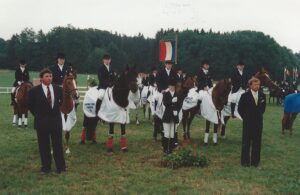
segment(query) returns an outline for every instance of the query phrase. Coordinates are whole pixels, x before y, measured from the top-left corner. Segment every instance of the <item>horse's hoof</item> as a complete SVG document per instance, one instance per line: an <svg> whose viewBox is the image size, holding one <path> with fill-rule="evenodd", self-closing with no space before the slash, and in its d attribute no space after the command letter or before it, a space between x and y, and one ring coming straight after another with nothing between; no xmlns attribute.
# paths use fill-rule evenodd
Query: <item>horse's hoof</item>
<svg viewBox="0 0 300 195"><path fill-rule="evenodd" d="M107 153L113 153L113 149L112 148L108 148L107 151Z"/></svg>
<svg viewBox="0 0 300 195"><path fill-rule="evenodd" d="M219 136L223 139L225 139L227 137L224 135Z"/></svg>
<svg viewBox="0 0 300 195"><path fill-rule="evenodd" d="M68 154L70 154L71 153L69 149L70 148L68 148L65 153Z"/></svg>
<svg viewBox="0 0 300 195"><path fill-rule="evenodd" d="M85 144L85 141L80 141L80 144Z"/></svg>
<svg viewBox="0 0 300 195"><path fill-rule="evenodd" d="M97 142L98 141L94 140L93 139L92 144L97 144Z"/></svg>
<svg viewBox="0 0 300 195"><path fill-rule="evenodd" d="M138 121L136 121L136 125L140 125L140 122Z"/></svg>
<svg viewBox="0 0 300 195"><path fill-rule="evenodd" d="M217 146L217 143L212 144L215 146Z"/></svg>
<svg viewBox="0 0 300 195"><path fill-rule="evenodd" d="M128 148L122 148L121 151L124 152L128 152Z"/></svg>
<svg viewBox="0 0 300 195"><path fill-rule="evenodd" d="M204 146L208 146L208 143L204 143Z"/></svg>
<svg viewBox="0 0 300 195"><path fill-rule="evenodd" d="M29 126L26 125L23 127L27 128Z"/></svg>
<svg viewBox="0 0 300 195"><path fill-rule="evenodd" d="M16 123L12 123L12 126L16 126Z"/></svg>

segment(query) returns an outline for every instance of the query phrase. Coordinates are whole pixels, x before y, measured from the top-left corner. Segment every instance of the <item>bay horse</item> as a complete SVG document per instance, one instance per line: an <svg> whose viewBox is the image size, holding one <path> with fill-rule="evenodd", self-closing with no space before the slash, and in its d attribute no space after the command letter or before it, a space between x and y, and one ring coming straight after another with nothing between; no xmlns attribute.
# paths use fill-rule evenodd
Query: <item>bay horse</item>
<svg viewBox="0 0 300 195"><path fill-rule="evenodd" d="M18 127L22 127L24 125L25 129L28 125L28 116L27 99L27 95L29 91L33 86L32 83L28 82L24 82L17 88L15 98L15 102L13 108L14 108L13 125L14 126L16 125L17 119L18 121Z"/></svg>
<svg viewBox="0 0 300 195"><path fill-rule="evenodd" d="M75 107L75 103L74 100L79 98L79 95L78 90L76 84L76 76L75 72L69 72L64 78L62 85L62 91L63 95L62 99L62 105L60 106L60 110L62 114L62 117L63 129L65 132L65 138L66 142L65 147L67 155L69 153L70 153L69 145L70 131L76 121Z"/></svg>
<svg viewBox="0 0 300 195"><path fill-rule="evenodd" d="M129 123L129 111L130 105L134 104L134 99L133 101L129 101L132 94L139 93L138 89L137 80L137 72L135 67L130 67L127 65L125 70L121 74L114 84L112 88L107 88L102 102L98 113L98 117L105 121L109 123L109 136L106 142L107 152L111 153L113 151L114 123L119 123L121 127L121 151L125 152L128 151L127 141L126 136L126 123Z"/></svg>

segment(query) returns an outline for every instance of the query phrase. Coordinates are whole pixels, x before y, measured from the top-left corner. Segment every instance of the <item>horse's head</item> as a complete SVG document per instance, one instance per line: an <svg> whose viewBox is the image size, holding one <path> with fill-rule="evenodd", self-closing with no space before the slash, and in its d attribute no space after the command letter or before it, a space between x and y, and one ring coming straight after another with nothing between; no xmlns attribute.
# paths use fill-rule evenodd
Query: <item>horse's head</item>
<svg viewBox="0 0 300 195"><path fill-rule="evenodd" d="M127 65L125 70L123 74L126 84L129 89L132 93L136 93L136 92L138 89L137 77L138 75L136 70L136 66L130 67Z"/></svg>
<svg viewBox="0 0 300 195"><path fill-rule="evenodd" d="M263 66L260 71L255 74L254 76L260 80L262 86L266 86L270 84L271 82L272 84L272 81L269 74L268 73Z"/></svg>
<svg viewBox="0 0 300 195"><path fill-rule="evenodd" d="M221 111L223 108L227 103L229 94L231 90L231 80L229 77L228 79L224 79L219 81L218 82L214 88L212 92L212 99L215 106L217 110Z"/></svg>
<svg viewBox="0 0 300 195"><path fill-rule="evenodd" d="M69 96L73 98L74 99L78 99L79 95L78 89L77 88L76 81L74 77L73 72L72 74L71 72L66 75L65 75L62 86L63 90L63 92L64 94Z"/></svg>

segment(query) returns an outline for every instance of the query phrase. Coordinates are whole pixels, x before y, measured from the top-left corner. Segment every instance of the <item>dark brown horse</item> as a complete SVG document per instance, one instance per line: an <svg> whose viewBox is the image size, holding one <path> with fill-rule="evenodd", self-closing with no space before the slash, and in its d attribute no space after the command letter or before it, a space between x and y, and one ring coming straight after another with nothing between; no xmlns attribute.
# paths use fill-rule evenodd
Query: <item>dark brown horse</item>
<svg viewBox="0 0 300 195"><path fill-rule="evenodd" d="M27 102L27 95L28 91L34 86L29 82L24 82L26 83L22 83L19 88L17 88L15 97L14 110L13 125L15 126L18 118L18 127L22 127L24 125L25 129L27 127L28 123L28 110L26 102Z"/></svg>
<svg viewBox="0 0 300 195"><path fill-rule="evenodd" d="M62 84L63 100L60 109L63 115L63 118L64 122L67 122L69 116L67 115L72 112L74 108L74 100L79 98L79 96L78 91L76 86L76 82L75 77L76 79L76 74L70 72L65 77ZM66 153L70 153L69 145L70 131L68 128L65 132L65 134L66 146L65 144Z"/></svg>

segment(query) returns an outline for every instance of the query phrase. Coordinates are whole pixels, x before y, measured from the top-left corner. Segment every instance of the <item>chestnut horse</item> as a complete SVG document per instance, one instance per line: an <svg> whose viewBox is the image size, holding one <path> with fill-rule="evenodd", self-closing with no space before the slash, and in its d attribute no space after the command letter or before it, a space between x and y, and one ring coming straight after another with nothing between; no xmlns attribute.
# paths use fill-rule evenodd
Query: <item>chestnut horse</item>
<svg viewBox="0 0 300 195"><path fill-rule="evenodd" d="M60 108L63 118L61 119L65 121L63 121L65 124L70 116L69 115L74 109L75 104L73 100L78 99L79 95L76 85L76 79L75 81L76 76L73 71L72 73L68 73L65 77L62 84L62 89L63 97L62 104L60 107ZM69 146L70 130L66 129L65 134L66 146L65 144L66 153L70 153Z"/></svg>
<svg viewBox="0 0 300 195"><path fill-rule="evenodd" d="M27 94L29 90L33 87L32 83L28 82L24 82L26 83L22 83L18 89L17 87L15 98L14 108L13 125L14 127L16 124L18 118L18 127L22 127L23 124L25 128L26 128L28 124L28 110L26 102L27 102Z"/></svg>

